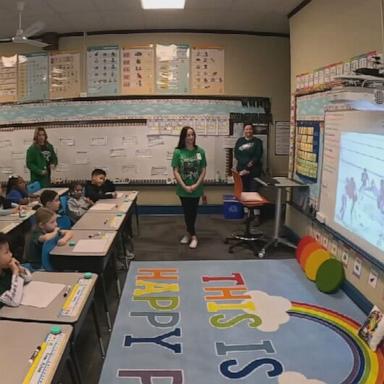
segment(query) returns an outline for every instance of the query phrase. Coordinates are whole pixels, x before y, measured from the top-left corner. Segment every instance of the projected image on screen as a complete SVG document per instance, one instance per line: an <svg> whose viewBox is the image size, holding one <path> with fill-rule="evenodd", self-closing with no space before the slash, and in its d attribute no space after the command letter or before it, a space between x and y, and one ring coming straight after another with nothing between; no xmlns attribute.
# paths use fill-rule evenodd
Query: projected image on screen
<svg viewBox="0 0 384 384"><path fill-rule="evenodd" d="M384 135L353 133L341 133L340 142L340 148L339 169L337 183L336 203L334 217L335 222L359 237L364 239L379 249L384 250Z"/></svg>

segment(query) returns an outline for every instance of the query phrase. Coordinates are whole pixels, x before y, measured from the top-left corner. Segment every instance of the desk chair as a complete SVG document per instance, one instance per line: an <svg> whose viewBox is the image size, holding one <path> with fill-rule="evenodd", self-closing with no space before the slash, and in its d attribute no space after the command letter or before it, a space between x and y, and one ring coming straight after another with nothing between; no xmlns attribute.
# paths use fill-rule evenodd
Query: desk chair
<svg viewBox="0 0 384 384"><path fill-rule="evenodd" d="M257 241L267 242L268 240L261 231L254 234L250 231L251 222L255 219L255 209L259 209L263 205L269 204L269 201L256 192L243 192L243 185L241 177L237 171L232 171L234 182L234 194L237 199L248 211L247 217L245 223L245 228L243 232L239 233L234 233L229 237L227 237L224 241L227 245L230 241L237 240L234 244L230 245L228 251L232 254L234 249L240 246L248 248L253 251L255 256L259 254L259 250L256 246Z"/></svg>
<svg viewBox="0 0 384 384"><path fill-rule="evenodd" d="M70 216L62 215L57 217L57 223L59 227L59 228L64 229L71 229L72 225L72 223L69 217Z"/></svg>
<svg viewBox="0 0 384 384"><path fill-rule="evenodd" d="M27 191L29 195L33 194L41 189L41 185L39 181L35 181L33 182L28 184L27 187Z"/></svg>
<svg viewBox="0 0 384 384"><path fill-rule="evenodd" d="M50 251L56 246L59 239L58 235L52 239L44 242L42 250L42 266L43 270L50 272L54 271L55 270L52 265L50 261Z"/></svg>
<svg viewBox="0 0 384 384"><path fill-rule="evenodd" d="M63 195L59 197L60 201L60 207L59 214L66 215L68 215L68 197L67 195Z"/></svg>

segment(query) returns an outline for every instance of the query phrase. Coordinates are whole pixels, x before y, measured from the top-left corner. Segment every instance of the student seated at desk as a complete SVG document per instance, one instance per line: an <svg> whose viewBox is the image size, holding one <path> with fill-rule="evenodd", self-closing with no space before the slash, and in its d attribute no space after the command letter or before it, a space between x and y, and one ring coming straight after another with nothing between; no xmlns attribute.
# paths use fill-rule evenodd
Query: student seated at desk
<svg viewBox="0 0 384 384"><path fill-rule="evenodd" d="M6 197L9 200L13 203L21 205L27 205L30 201L30 197L29 199L25 181L22 177L18 176L11 176L9 179L7 184Z"/></svg>
<svg viewBox="0 0 384 384"><path fill-rule="evenodd" d="M0 233L0 308L4 305L15 307L20 305L22 298L24 284L29 282L32 278L31 273L20 265L18 261L14 258L9 248L7 237L3 234Z"/></svg>
<svg viewBox="0 0 384 384"><path fill-rule="evenodd" d="M57 192L52 190L45 190L41 193L40 197L40 201L43 207L47 208L56 214L59 210L60 206L60 200L59 196Z"/></svg>
<svg viewBox="0 0 384 384"><path fill-rule="evenodd" d="M32 231L27 250L26 257L26 261L31 264L32 268L37 269L41 268L42 262L42 251L44 242L52 239L59 234L60 238L57 243L58 247L64 245L71 239L73 235L72 231L60 229L57 225L57 217L56 213L49 209L41 206L36 212L35 216L36 220L36 224Z"/></svg>
<svg viewBox="0 0 384 384"><path fill-rule="evenodd" d="M79 183L73 183L70 187L69 193L70 195L67 205L68 209L68 213L71 220L74 223L79 220L82 215L94 204L92 200L84 196L83 191L84 191L83 186Z"/></svg>
<svg viewBox="0 0 384 384"><path fill-rule="evenodd" d="M5 216L14 213L18 212L19 209L17 204L12 203L12 202L0 195L0 216ZM0 188L1 190L1 186Z"/></svg>
<svg viewBox="0 0 384 384"><path fill-rule="evenodd" d="M108 199L116 197L115 186L110 180L106 179L106 172L102 169L94 169L91 175L91 181L88 181L85 186L85 196L89 198L94 202L98 201L100 199Z"/></svg>

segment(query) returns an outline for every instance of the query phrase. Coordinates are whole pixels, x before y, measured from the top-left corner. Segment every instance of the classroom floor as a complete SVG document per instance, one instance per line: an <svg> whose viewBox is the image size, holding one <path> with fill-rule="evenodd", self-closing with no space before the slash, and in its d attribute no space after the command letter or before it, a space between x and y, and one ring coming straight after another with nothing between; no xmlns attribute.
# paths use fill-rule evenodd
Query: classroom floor
<svg viewBox="0 0 384 384"><path fill-rule="evenodd" d="M197 232L199 240L199 247L192 251L188 246L179 244L179 240L184 234L184 224L182 216L140 216L140 236L136 235L134 241L136 261L161 261L170 260L174 261L191 260L230 260L249 259L258 260L251 251L239 248L232 254L228 253L228 245L223 244L223 239L234 231L243 230L243 222L236 220L224 220L222 216L216 215L199 215L197 223ZM100 356L92 319L90 316L85 323L84 329L77 340L77 352L83 378L85 384L94 384L98 382L102 367L103 361ZM107 272L107 280L109 281L108 292L111 314L114 321L118 307L118 301L115 283L111 272ZM98 314L102 327L104 343L107 349L110 337L105 325L105 317L100 298L100 293L96 291ZM293 251L284 247L271 250L266 256L265 259L285 259L294 257ZM261 226L257 228L268 234L272 233L273 223L273 218L267 218ZM66 371L63 376L62 384L72 383ZM126 276L126 272L121 270L120 277L123 286Z"/></svg>

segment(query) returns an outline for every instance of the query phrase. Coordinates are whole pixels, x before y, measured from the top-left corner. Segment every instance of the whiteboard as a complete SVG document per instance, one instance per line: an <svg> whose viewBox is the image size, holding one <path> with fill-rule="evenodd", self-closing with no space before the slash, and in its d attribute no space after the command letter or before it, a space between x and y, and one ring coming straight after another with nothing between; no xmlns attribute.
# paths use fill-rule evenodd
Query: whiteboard
<svg viewBox="0 0 384 384"><path fill-rule="evenodd" d="M336 231L366 252L382 264L384 263L384 112L374 111L341 111L339 112L327 112L325 118L324 156L323 160L320 205L320 209L317 214L317 218Z"/></svg>
<svg viewBox="0 0 384 384"><path fill-rule="evenodd" d="M52 181L64 181L89 179L91 172L95 167L105 169L109 178L116 182L149 181L160 180L165 181L173 176L171 165L172 154L178 142L178 134L168 135L155 135L146 123L138 123L134 124L125 122L101 123L84 123L60 126L53 124L45 127L49 141L54 146L59 162L57 168L53 172ZM0 129L0 181L5 182L10 175L20 175L29 180L30 175L25 163L26 151L32 142L33 128ZM207 159L207 180L214 180L216 174L225 175L226 154L224 149L225 129L214 135L197 135L197 144L205 150Z"/></svg>

